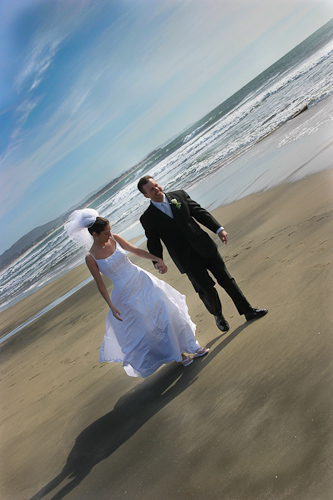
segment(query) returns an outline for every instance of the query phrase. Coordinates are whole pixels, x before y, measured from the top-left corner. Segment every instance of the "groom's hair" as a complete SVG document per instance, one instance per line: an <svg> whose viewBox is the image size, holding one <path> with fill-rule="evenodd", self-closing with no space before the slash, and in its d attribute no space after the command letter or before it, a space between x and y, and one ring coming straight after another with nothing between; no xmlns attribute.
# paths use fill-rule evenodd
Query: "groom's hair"
<svg viewBox="0 0 333 500"><path fill-rule="evenodd" d="M153 179L153 177L149 175L145 175L147 176L142 177L139 181L137 186L139 190L142 194L145 194L144 186L152 179Z"/></svg>

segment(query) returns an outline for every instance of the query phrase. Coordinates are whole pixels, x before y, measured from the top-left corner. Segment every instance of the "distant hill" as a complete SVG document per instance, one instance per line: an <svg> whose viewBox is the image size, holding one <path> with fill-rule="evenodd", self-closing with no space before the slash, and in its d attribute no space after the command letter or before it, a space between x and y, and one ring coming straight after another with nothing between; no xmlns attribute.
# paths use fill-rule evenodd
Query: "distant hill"
<svg viewBox="0 0 333 500"><path fill-rule="evenodd" d="M41 241L46 237L53 231L59 227L67 220L68 214L67 213L43 225L37 227L32 230L21 238L16 242L0 256L0 270L2 270L27 251L34 245Z"/></svg>

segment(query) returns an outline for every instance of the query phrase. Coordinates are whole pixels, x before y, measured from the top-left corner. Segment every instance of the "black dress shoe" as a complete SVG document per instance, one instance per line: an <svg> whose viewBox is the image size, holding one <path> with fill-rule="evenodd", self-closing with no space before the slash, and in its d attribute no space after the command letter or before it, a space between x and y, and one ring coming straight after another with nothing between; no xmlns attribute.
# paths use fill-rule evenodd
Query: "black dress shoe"
<svg viewBox="0 0 333 500"><path fill-rule="evenodd" d="M225 332L229 331L229 327L230 328L228 323L222 315L213 316L215 317L216 324L219 329L223 332Z"/></svg>
<svg viewBox="0 0 333 500"><path fill-rule="evenodd" d="M246 320L249 321L256 319L258 319L264 316L268 313L268 310L266 309L258 309L252 308L252 309L249 313L245 314Z"/></svg>

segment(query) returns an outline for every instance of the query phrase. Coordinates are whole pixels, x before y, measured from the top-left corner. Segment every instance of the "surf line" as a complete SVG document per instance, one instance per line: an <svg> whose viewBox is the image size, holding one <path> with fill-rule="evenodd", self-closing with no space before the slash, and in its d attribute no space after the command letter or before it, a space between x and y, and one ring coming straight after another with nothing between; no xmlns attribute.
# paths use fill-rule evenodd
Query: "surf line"
<svg viewBox="0 0 333 500"><path fill-rule="evenodd" d="M69 291L51 303L33 316L10 332L4 335L0 340L0 345L6 340L14 335L24 328L29 325L49 311L64 301L72 295L82 288L92 280L92 276L89 277Z"/></svg>

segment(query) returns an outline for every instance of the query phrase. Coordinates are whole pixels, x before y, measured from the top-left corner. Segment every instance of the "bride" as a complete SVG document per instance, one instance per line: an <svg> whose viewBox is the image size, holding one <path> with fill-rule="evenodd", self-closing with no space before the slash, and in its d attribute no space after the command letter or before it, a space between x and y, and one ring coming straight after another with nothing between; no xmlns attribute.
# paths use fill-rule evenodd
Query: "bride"
<svg viewBox="0 0 333 500"><path fill-rule="evenodd" d="M121 362L127 374L134 377L140 376L147 377L158 369L161 365L173 361L181 362L186 367L194 361L188 354L194 354L194 357L203 356L208 353L209 348L202 348L195 337L195 326L188 313L185 296L163 281L135 265L128 258L125 252L130 252L137 256L157 262L157 267L161 273L166 271L166 265L161 259L133 245L117 234L112 234L109 220L99 216L97 211L92 209L74 210L64 228L70 238L91 249L86 257L86 263L97 285L99 291L109 307L106 323L106 331L100 351L100 362ZM113 289L110 297L101 275L101 273L113 281Z"/></svg>

